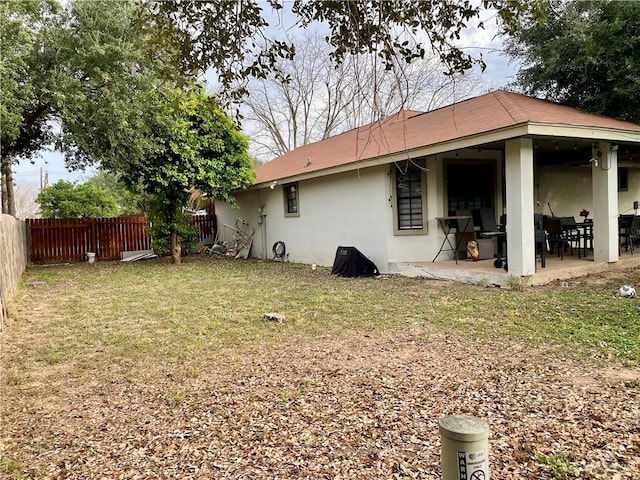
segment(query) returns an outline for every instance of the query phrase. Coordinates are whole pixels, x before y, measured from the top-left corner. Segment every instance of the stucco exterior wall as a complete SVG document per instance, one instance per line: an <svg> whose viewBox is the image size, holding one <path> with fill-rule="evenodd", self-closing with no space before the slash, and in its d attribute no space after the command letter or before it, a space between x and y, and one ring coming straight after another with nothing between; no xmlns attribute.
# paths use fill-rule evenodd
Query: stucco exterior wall
<svg viewBox="0 0 640 480"><path fill-rule="evenodd" d="M633 206L634 201L640 202L640 168L628 168L628 187L627 191L619 192L618 202L620 213L630 214L634 213ZM640 214L640 208L635 214Z"/></svg>
<svg viewBox="0 0 640 480"><path fill-rule="evenodd" d="M285 242L288 261L327 266L333 265L337 246L354 246L374 262L382 272L387 272L389 262L410 261L426 261L432 259L443 237L433 217L443 203L439 199L435 172L427 175L428 208L429 227L426 235L394 235L393 222L393 190L389 165L377 167L299 182L299 217L287 217L284 213L285 208L283 187L280 183L273 191L269 188L238 193L236 197L239 209L233 209L227 204L216 205L219 229L224 224L233 225L237 216L243 218L257 228L250 256L264 259L263 239L266 235L266 258L272 258L272 246L277 241ZM263 205L265 233L259 221L259 207Z"/></svg>
<svg viewBox="0 0 640 480"><path fill-rule="evenodd" d="M236 195L239 209L235 210L224 204L216 204L219 229L225 224L233 225L237 216L247 220L256 230L250 256L257 258L273 259L272 246L277 240L285 243L289 261L327 266L332 266L337 246L354 246L372 260L382 272L389 272L389 263L408 262L429 262L434 258L444 239L443 232L435 218L446 215L446 208L444 171L445 159L432 157L427 160L426 185L426 232L418 234L397 234L394 230L394 189L391 173L392 165L383 165L299 182L299 217L285 217L285 200L282 182L273 189L266 188L241 192ZM463 157L470 160L497 161L498 186L500 185L501 155L498 151L464 151ZM496 195L497 212L502 210L502 194L498 191ZM444 252L438 257L439 261L453 258L453 252ZM264 228L260 221L260 207L264 214Z"/></svg>
<svg viewBox="0 0 640 480"><path fill-rule="evenodd" d="M219 205L216 209L219 224L233 224L236 217L244 218L256 228L251 257L263 258L263 234L259 220L259 207L263 205L266 235L267 258L272 258L272 245L277 241L285 242L288 261L329 266L333 265L337 246L355 246L375 263L381 271L386 271L388 259L386 242L389 230L393 229L390 207L388 201L390 193L388 166L383 166L299 182L299 216L291 217L285 216L283 184L277 185L275 189L264 189L241 192L236 196L240 209L234 210L227 205Z"/></svg>
<svg viewBox="0 0 640 480"><path fill-rule="evenodd" d="M547 166L539 168L536 180L538 193L536 199L539 203L536 207L536 212L552 215L549 210L548 203L556 216L574 216L578 222L582 220L579 214L582 208L594 212L592 186L592 167ZM628 187L627 191L618 192L618 205L619 213L633 213L633 202L640 199L640 168L628 168ZM592 213L589 218L594 218Z"/></svg>

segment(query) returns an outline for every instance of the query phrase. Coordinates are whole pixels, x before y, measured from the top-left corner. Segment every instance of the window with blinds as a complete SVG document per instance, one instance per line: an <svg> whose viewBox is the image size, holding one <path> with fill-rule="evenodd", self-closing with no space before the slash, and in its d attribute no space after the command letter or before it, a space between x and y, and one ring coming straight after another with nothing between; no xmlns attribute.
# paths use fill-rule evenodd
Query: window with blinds
<svg viewBox="0 0 640 480"><path fill-rule="evenodd" d="M396 170L397 226L398 230L420 230L424 228L423 219L423 195L422 172L419 168L411 167L403 171L399 169Z"/></svg>

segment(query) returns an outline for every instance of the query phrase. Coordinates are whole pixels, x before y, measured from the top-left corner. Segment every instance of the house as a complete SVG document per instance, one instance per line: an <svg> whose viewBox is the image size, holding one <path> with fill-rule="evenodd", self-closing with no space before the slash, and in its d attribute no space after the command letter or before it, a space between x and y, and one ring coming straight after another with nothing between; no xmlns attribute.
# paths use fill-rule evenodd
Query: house
<svg viewBox="0 0 640 480"><path fill-rule="evenodd" d="M410 264L436 267L453 259L453 251L440 251L446 237L438 218L453 215L458 208L493 207L497 221L502 213L507 213L508 276L531 277L539 268L534 240L533 213L578 217L580 210L587 209L593 222L594 251L590 262L607 264L619 261L618 214L633 211L634 203L640 199L640 125L577 111L573 108L502 90L498 90L429 112L403 111L377 122L299 148L258 167L256 183L249 190L236 192L238 210L222 204L217 207L219 223L232 224L238 216L257 227L251 257L272 258L272 244L284 241L288 261L331 266L338 246L355 246L377 265L381 272L402 272Z"/></svg>

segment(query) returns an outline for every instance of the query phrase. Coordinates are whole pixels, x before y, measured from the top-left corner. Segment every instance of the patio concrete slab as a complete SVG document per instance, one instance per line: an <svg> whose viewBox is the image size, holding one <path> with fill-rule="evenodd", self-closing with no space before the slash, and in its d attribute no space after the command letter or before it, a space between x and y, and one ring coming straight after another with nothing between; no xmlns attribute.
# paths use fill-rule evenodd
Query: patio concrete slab
<svg viewBox="0 0 640 480"><path fill-rule="evenodd" d="M398 262L389 264L389 273L402 275L410 277L422 277L483 285L492 285L502 287L507 286L515 280L508 272L501 268L494 268L492 259L474 262L460 261L456 264L454 260L435 262ZM532 286L549 284L555 281L567 281L590 275L617 270L640 268L640 254L632 255L623 251L618 261L609 263L599 262L594 262L592 255L579 259L575 256L565 256L562 260L558 257L549 254L546 259L546 267L542 269L538 258L535 275L521 278L521 283Z"/></svg>

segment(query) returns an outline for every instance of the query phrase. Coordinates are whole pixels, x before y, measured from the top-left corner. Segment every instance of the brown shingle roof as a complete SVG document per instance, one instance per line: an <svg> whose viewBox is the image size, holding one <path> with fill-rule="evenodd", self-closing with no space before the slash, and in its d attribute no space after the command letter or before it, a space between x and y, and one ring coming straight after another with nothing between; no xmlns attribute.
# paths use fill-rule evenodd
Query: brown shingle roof
<svg viewBox="0 0 640 480"><path fill-rule="evenodd" d="M501 90L493 92L425 113L402 111L383 120L301 147L258 167L256 184L283 179L396 153L400 153L418 148L530 123L579 126L640 132L640 126L632 123L580 112L573 108L547 101Z"/></svg>

